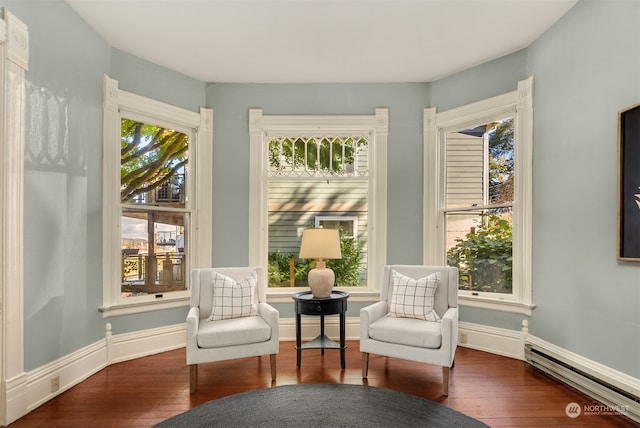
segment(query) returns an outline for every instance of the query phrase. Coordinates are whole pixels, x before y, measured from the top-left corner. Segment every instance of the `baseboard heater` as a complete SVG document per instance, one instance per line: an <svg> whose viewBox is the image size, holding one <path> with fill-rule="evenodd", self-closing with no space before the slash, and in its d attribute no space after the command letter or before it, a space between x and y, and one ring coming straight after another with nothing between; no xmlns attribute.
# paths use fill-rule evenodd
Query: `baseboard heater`
<svg viewBox="0 0 640 428"><path fill-rule="evenodd" d="M609 414L617 413L622 414L635 421L640 423L640 397L624 389L602 379L595 375L575 367L569 362L550 355L543 349L532 344L525 344L525 359L534 367L588 395L606 406L606 408L596 406L598 411L604 411ZM586 410L590 410L588 405Z"/></svg>

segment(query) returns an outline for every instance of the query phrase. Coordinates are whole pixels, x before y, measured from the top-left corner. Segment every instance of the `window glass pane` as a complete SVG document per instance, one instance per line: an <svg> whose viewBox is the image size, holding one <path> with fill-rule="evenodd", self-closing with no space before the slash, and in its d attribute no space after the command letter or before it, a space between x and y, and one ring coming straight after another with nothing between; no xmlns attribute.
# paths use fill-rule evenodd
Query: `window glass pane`
<svg viewBox="0 0 640 428"><path fill-rule="evenodd" d="M368 140L362 136L349 137L307 137L273 138L268 141L269 164L268 173L269 230L268 235L269 287L307 287L307 272L314 266L314 260L298 259L302 229L316 226L317 218L324 219L317 226L340 229L342 260L326 260L327 266L334 270L336 277L336 286L367 286L367 235L368 221L367 202L369 189L368 172Z"/></svg>
<svg viewBox="0 0 640 428"><path fill-rule="evenodd" d="M268 147L269 166L268 170L269 176L290 176L307 177L336 176L366 176L368 164L368 142L366 138L358 136L351 137L309 137L287 138L273 138L269 140Z"/></svg>
<svg viewBox="0 0 640 428"><path fill-rule="evenodd" d="M319 227L333 229L342 229L344 236L352 238L357 238L357 217L350 216L330 217L323 216L319 216L315 218L315 227Z"/></svg>
<svg viewBox="0 0 640 428"><path fill-rule="evenodd" d="M121 119L121 199L123 204L158 204L184 207L185 201L185 175L188 158L188 136L181 132L125 118Z"/></svg>
<svg viewBox="0 0 640 428"><path fill-rule="evenodd" d="M515 150L515 140L514 121L512 117L495 123L488 131L489 193L489 202L492 204L514 202L514 172Z"/></svg>
<svg viewBox="0 0 640 428"><path fill-rule="evenodd" d="M478 206L513 202L514 166L515 145L514 134L514 123L512 118L505 119L457 131L448 132L446 136L446 204L447 208Z"/></svg>
<svg viewBox="0 0 640 428"><path fill-rule="evenodd" d="M148 210L141 210L123 209L121 219L122 279L121 296L126 297L182 290L186 290L186 257L187 251L185 231L185 225L189 214Z"/></svg>
<svg viewBox="0 0 640 428"><path fill-rule="evenodd" d="M460 280L459 289L477 292L512 293L512 207L488 210L450 212L446 213L446 231L447 259L449 266L458 266Z"/></svg>
<svg viewBox="0 0 640 428"><path fill-rule="evenodd" d="M367 227L368 223L367 202L368 181L364 180L334 181L318 180L278 180L269 183L269 256L269 286L274 287L307 287L307 275L313 261L298 258L302 231L306 228L315 227L316 217L341 217L356 218L358 222L353 220L337 221L322 221L321 226L328 228L340 229L342 260L326 260L327 266L333 269L336 275L336 286L366 286L367 278L366 268L367 258ZM358 232L354 235L353 228L357 222Z"/></svg>

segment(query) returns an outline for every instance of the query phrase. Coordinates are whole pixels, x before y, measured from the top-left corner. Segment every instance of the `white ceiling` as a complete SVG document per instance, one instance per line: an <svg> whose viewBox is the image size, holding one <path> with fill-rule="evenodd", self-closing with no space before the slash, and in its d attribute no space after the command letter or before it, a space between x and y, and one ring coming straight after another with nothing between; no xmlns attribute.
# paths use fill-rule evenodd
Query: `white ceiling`
<svg viewBox="0 0 640 428"><path fill-rule="evenodd" d="M576 0L238 0L68 0L68 4L113 47L205 82L246 82L269 83L326 82L430 82L527 47L575 4Z"/></svg>

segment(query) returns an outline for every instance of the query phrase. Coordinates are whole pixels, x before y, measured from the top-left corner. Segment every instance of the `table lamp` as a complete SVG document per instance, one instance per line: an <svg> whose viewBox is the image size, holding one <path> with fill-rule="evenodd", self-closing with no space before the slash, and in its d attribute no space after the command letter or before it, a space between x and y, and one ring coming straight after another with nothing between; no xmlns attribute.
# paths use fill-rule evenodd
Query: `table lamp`
<svg viewBox="0 0 640 428"><path fill-rule="evenodd" d="M316 268L310 270L308 274L308 283L314 297L319 298L326 298L330 296L335 280L335 273L329 268L327 268L323 259L338 259L342 257L341 254L339 231L335 229L312 228L303 230L299 258L316 259Z"/></svg>

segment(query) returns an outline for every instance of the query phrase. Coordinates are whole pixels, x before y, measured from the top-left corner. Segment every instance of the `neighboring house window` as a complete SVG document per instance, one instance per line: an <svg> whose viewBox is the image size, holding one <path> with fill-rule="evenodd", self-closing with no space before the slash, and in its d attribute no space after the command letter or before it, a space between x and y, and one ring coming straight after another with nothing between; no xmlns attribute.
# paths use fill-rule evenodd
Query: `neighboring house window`
<svg viewBox="0 0 640 428"><path fill-rule="evenodd" d="M533 307L531 299L531 241L532 129L532 79L520 82L517 91L440 113L432 109L425 109L425 226L424 246L425 263L458 266L460 275L459 296L462 305L497 309L529 315Z"/></svg>
<svg viewBox="0 0 640 428"><path fill-rule="evenodd" d="M251 207L250 238L261 245L252 246L249 263L268 267L270 288L304 286L310 261L297 259L302 229L310 227L336 228L341 230L343 260L327 262L336 272L337 287L367 287L375 282L378 269L370 269L386 258L386 165L387 109L378 109L373 116L263 116L261 110L250 110L251 154Z"/></svg>
<svg viewBox="0 0 640 428"><path fill-rule="evenodd" d="M104 142L104 174L103 193L104 286L102 311L104 317L188 305L189 293L188 273L192 267L210 265L210 236L211 212L210 208L212 115L210 110L202 109L200 113L195 113L119 90L116 81L105 76Z"/></svg>
<svg viewBox="0 0 640 428"><path fill-rule="evenodd" d="M357 216L315 216L315 227L318 228L318 227L334 229L340 229L342 232L344 237L349 239L358 240L358 229L359 225Z"/></svg>

